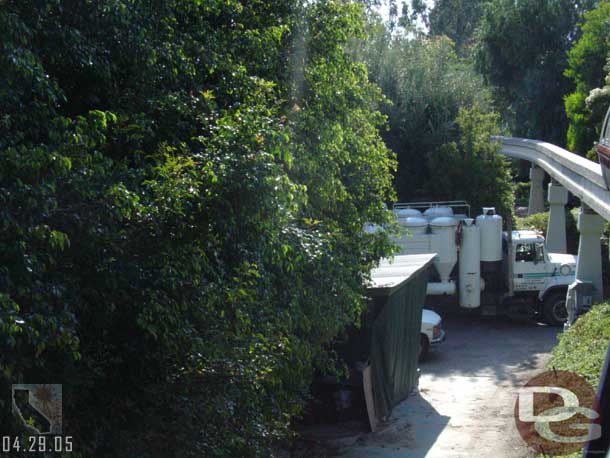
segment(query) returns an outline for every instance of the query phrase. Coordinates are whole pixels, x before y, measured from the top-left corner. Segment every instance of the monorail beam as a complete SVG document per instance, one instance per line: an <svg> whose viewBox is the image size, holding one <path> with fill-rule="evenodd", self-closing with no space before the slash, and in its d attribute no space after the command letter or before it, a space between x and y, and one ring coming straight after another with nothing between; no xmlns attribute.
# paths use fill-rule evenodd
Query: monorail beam
<svg viewBox="0 0 610 458"><path fill-rule="evenodd" d="M583 157L574 154L554 145L540 141L516 138L500 137L492 137L500 143L499 153L506 156L529 161L540 167L555 180L604 219L610 222L610 195L603 178L600 165Z"/></svg>

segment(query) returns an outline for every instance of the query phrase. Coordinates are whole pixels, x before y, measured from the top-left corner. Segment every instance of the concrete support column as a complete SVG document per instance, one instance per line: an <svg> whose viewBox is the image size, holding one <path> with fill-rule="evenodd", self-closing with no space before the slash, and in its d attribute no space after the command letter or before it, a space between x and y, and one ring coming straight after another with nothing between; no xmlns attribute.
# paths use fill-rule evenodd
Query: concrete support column
<svg viewBox="0 0 610 458"><path fill-rule="evenodd" d="M567 253L566 222L565 206L568 201L568 191L558 183L552 182L548 186L548 200L550 208L547 230L546 241L547 248L549 252L558 253Z"/></svg>
<svg viewBox="0 0 610 458"><path fill-rule="evenodd" d="M604 220L583 204L578 220L578 228L580 235L578 257L576 272L576 280L592 282L595 287L593 295L593 301L596 302L603 300L602 264L601 249L601 244L600 239L604 229Z"/></svg>
<svg viewBox="0 0 610 458"><path fill-rule="evenodd" d="M532 163L530 170L530 189L528 209L528 215L539 213L544 211L544 204L543 183L545 175L544 170Z"/></svg>

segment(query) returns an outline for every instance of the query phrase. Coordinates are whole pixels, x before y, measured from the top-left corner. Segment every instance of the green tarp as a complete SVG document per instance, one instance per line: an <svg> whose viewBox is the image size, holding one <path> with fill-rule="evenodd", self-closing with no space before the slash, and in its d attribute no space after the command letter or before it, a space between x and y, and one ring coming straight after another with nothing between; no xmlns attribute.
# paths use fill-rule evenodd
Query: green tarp
<svg viewBox="0 0 610 458"><path fill-rule="evenodd" d="M369 359L372 371L373 393L377 419L389 416L393 407L406 398L417 385L418 374L417 372L423 303L425 299L427 283L427 269L422 269L411 276L401 285L385 294L373 296L373 308L379 312L373 319L370 335L370 354Z"/></svg>
<svg viewBox="0 0 610 458"><path fill-rule="evenodd" d="M371 379L375 416L379 419L389 416L393 407L406 398L417 385L417 371L422 313L427 287L428 271L434 258L434 254L396 256L391 260L383 260L378 267L371 272L371 282L367 289L369 300L361 318L361 326L352 328L348 331L347 339L336 342L334 348L351 368L362 368L368 364L371 368Z"/></svg>

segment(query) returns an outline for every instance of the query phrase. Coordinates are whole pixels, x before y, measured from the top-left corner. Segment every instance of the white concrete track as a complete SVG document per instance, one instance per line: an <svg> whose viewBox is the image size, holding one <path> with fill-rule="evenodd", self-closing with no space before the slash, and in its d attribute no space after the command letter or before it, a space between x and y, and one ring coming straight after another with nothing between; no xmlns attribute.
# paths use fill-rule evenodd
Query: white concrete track
<svg viewBox="0 0 610 458"><path fill-rule="evenodd" d="M526 160L540 167L554 179L576 196L585 204L606 220L610 222L610 193L606 187L599 164L565 150L557 146L542 141L518 138L502 137L491 137L500 143L500 154L513 158Z"/></svg>

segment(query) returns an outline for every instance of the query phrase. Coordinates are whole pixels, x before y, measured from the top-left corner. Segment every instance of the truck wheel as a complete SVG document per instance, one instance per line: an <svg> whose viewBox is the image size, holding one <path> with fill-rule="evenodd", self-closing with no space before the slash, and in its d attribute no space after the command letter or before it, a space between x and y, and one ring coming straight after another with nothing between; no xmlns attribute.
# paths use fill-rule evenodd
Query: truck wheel
<svg viewBox="0 0 610 458"><path fill-rule="evenodd" d="M566 307L566 293L561 293L557 292L550 295L545 299L543 306L543 315L546 322L552 326L559 326L566 322L568 315Z"/></svg>
<svg viewBox="0 0 610 458"><path fill-rule="evenodd" d="M428 338L425 334L421 334L420 337L420 348L419 355L418 359L421 360L425 359L428 354L429 350L429 342Z"/></svg>

